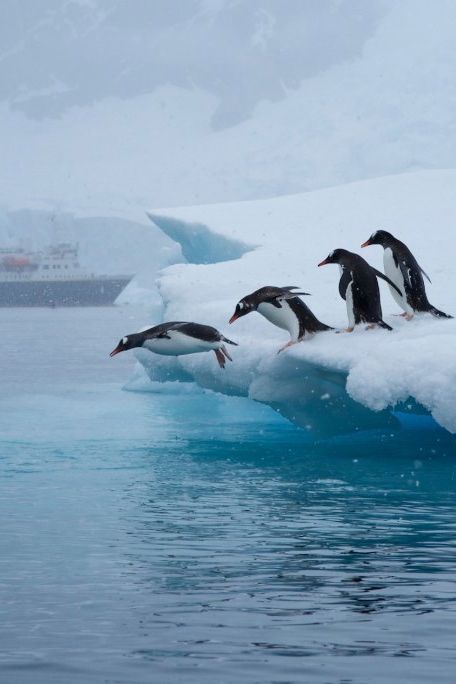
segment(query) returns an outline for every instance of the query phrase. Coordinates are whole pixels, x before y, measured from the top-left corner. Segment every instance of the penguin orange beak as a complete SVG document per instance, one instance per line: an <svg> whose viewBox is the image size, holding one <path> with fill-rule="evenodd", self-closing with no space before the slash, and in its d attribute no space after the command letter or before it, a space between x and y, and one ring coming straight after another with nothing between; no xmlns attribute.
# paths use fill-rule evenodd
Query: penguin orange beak
<svg viewBox="0 0 456 684"><path fill-rule="evenodd" d="M372 243L370 239L368 239L368 240L361 244L361 248L367 247L372 245Z"/></svg>
<svg viewBox="0 0 456 684"><path fill-rule="evenodd" d="M229 324L231 324L236 321L239 317L235 312L229 320Z"/></svg>
<svg viewBox="0 0 456 684"><path fill-rule="evenodd" d="M112 357L119 353L123 350L118 347L116 347L112 352L111 350L110 357Z"/></svg>
<svg viewBox="0 0 456 684"><path fill-rule="evenodd" d="M318 264L318 267L329 264L330 263L331 263L328 259L327 257L326 259L325 259Z"/></svg>

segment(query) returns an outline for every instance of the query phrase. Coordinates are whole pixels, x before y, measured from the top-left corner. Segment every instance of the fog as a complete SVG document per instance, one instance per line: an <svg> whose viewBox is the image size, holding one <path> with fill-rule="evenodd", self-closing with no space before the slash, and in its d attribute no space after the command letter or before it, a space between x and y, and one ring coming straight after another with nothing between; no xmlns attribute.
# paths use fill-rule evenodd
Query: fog
<svg viewBox="0 0 456 684"><path fill-rule="evenodd" d="M448 684L455 681L456 321L456 39L456 0L0 0L0 481L0 606L0 684L230 684L287 683ZM410 248L416 260L399 244L393 255L379 246L359 247L378 229L389 230ZM368 263L348 259L341 275L335 265L317 268L338 247L361 253ZM383 253L393 289L368 264L383 271ZM269 298L266 285L285 286L285 292ZM421 267L432 281L422 290Z"/></svg>
<svg viewBox="0 0 456 684"><path fill-rule="evenodd" d="M221 128L238 123L250 115L256 103L262 99L275 100L286 96L287 89L297 87L303 79L316 74L336 63L359 55L366 39L373 31L382 11L382 1L344 0L340 2L256 0L238 1L214 0L97 0L92 2L55 0L16 2L8 0L4 6L6 17L0 28L3 56L0 68L0 97L32 118L59 116L73 106L86 106L110 96L125 99L152 92L162 85L171 84L188 89L199 88L216 96L219 101L212 122L214 127Z"/></svg>
<svg viewBox="0 0 456 684"><path fill-rule="evenodd" d="M4 208L35 204L69 209L172 206L265 197L308 190L366 178L418 169L453 167L456 158L454 25L456 8L451 0L369 0L83 0L2 0L0 7L0 143L3 173L0 201Z"/></svg>

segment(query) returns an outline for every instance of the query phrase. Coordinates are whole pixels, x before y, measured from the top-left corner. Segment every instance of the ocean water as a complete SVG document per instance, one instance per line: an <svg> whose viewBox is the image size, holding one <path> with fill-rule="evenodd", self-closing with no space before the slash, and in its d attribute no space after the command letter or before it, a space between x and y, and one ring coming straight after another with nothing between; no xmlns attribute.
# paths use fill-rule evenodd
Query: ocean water
<svg viewBox="0 0 456 684"><path fill-rule="evenodd" d="M187 684L270 683L365 684L385 682L454 682L456 670L456 454L454 438L434 429L388 434L370 434L318 444L264 406L186 388L155 393L123 391L135 365L131 355L107 356L120 337L144 324L144 314L131 308L0 310L2 342L0 417L0 681L7 683L183 683Z"/></svg>

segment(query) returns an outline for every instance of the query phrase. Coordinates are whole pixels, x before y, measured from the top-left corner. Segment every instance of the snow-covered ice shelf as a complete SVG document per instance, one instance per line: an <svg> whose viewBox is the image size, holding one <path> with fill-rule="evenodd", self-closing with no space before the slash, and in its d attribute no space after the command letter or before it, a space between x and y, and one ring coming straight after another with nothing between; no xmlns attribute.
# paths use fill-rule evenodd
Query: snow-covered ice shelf
<svg viewBox="0 0 456 684"><path fill-rule="evenodd" d="M375 229L385 228L408 244L434 283L427 286L430 302L456 315L456 172L451 170L414 173L359 182L313 192L265 200L152 211L149 218L179 245L188 262L171 266L163 272L158 286L165 305L165 320L194 320L217 326L240 344L234 351L234 361L223 373L207 354L175 359L163 358L141 350L136 354L152 380L194 381L200 386L228 394L246 396L274 407L284 415L320 436L397 424L397 410L413 413L429 413L445 429L456 433L456 320L438 320L424 314L409 323L392 315L399 312L385 284L380 283L385 320L395 328L391 334L383 330L365 331L361 325L351 336L322 333L277 356L276 351L288 338L286 333L270 325L257 313L250 314L229 327L227 322L239 298L263 285L296 285L313 294L306 301L322 321L337 327L346 326L346 307L338 292L339 270L335 267L317 268L317 263L333 249L341 246L360 253L382 271L382 248L359 249Z"/></svg>

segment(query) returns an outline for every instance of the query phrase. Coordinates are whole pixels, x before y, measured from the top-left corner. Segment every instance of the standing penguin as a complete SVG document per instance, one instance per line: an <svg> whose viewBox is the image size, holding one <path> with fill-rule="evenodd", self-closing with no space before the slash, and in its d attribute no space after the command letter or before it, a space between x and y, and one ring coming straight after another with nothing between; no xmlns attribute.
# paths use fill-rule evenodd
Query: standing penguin
<svg viewBox="0 0 456 684"><path fill-rule="evenodd" d="M291 339L285 346L280 349L279 353L288 347L302 340L306 334L333 329L318 320L309 308L297 295L305 295L309 293L292 291L300 288L296 286L279 287L271 286L265 286L242 298L236 306L235 311L229 322L232 323L239 318L253 311L257 311L276 326L289 332Z"/></svg>
<svg viewBox="0 0 456 684"><path fill-rule="evenodd" d="M364 322L369 324L368 328L379 326L388 330L393 329L382 320L382 313L379 288L377 278L382 278L401 295L400 291L390 279L369 265L361 256L343 249L336 249L330 253L328 257L317 265L320 266L335 263L340 264L341 276L339 284L339 291L342 298L346 301L349 325L344 332L353 332L355 325Z"/></svg>
<svg viewBox="0 0 456 684"><path fill-rule="evenodd" d="M224 343L237 346L237 344L223 336L218 330L210 326L189 322L167 322L124 337L120 340L116 348L110 353L111 357L121 352L134 348L141 347L158 354L169 356L177 356L210 351L214 351L220 368L225 368L226 359L232 360Z"/></svg>
<svg viewBox="0 0 456 684"><path fill-rule="evenodd" d="M385 230L377 230L361 247L380 244L384 249L384 264L385 274L397 285L394 289L390 287L392 295L404 312L401 316L410 321L415 312L428 312L437 317L451 318L453 317L439 310L430 304L426 294L423 274L431 282L429 276L424 272L407 246ZM400 298L396 291L397 288L401 291Z"/></svg>

